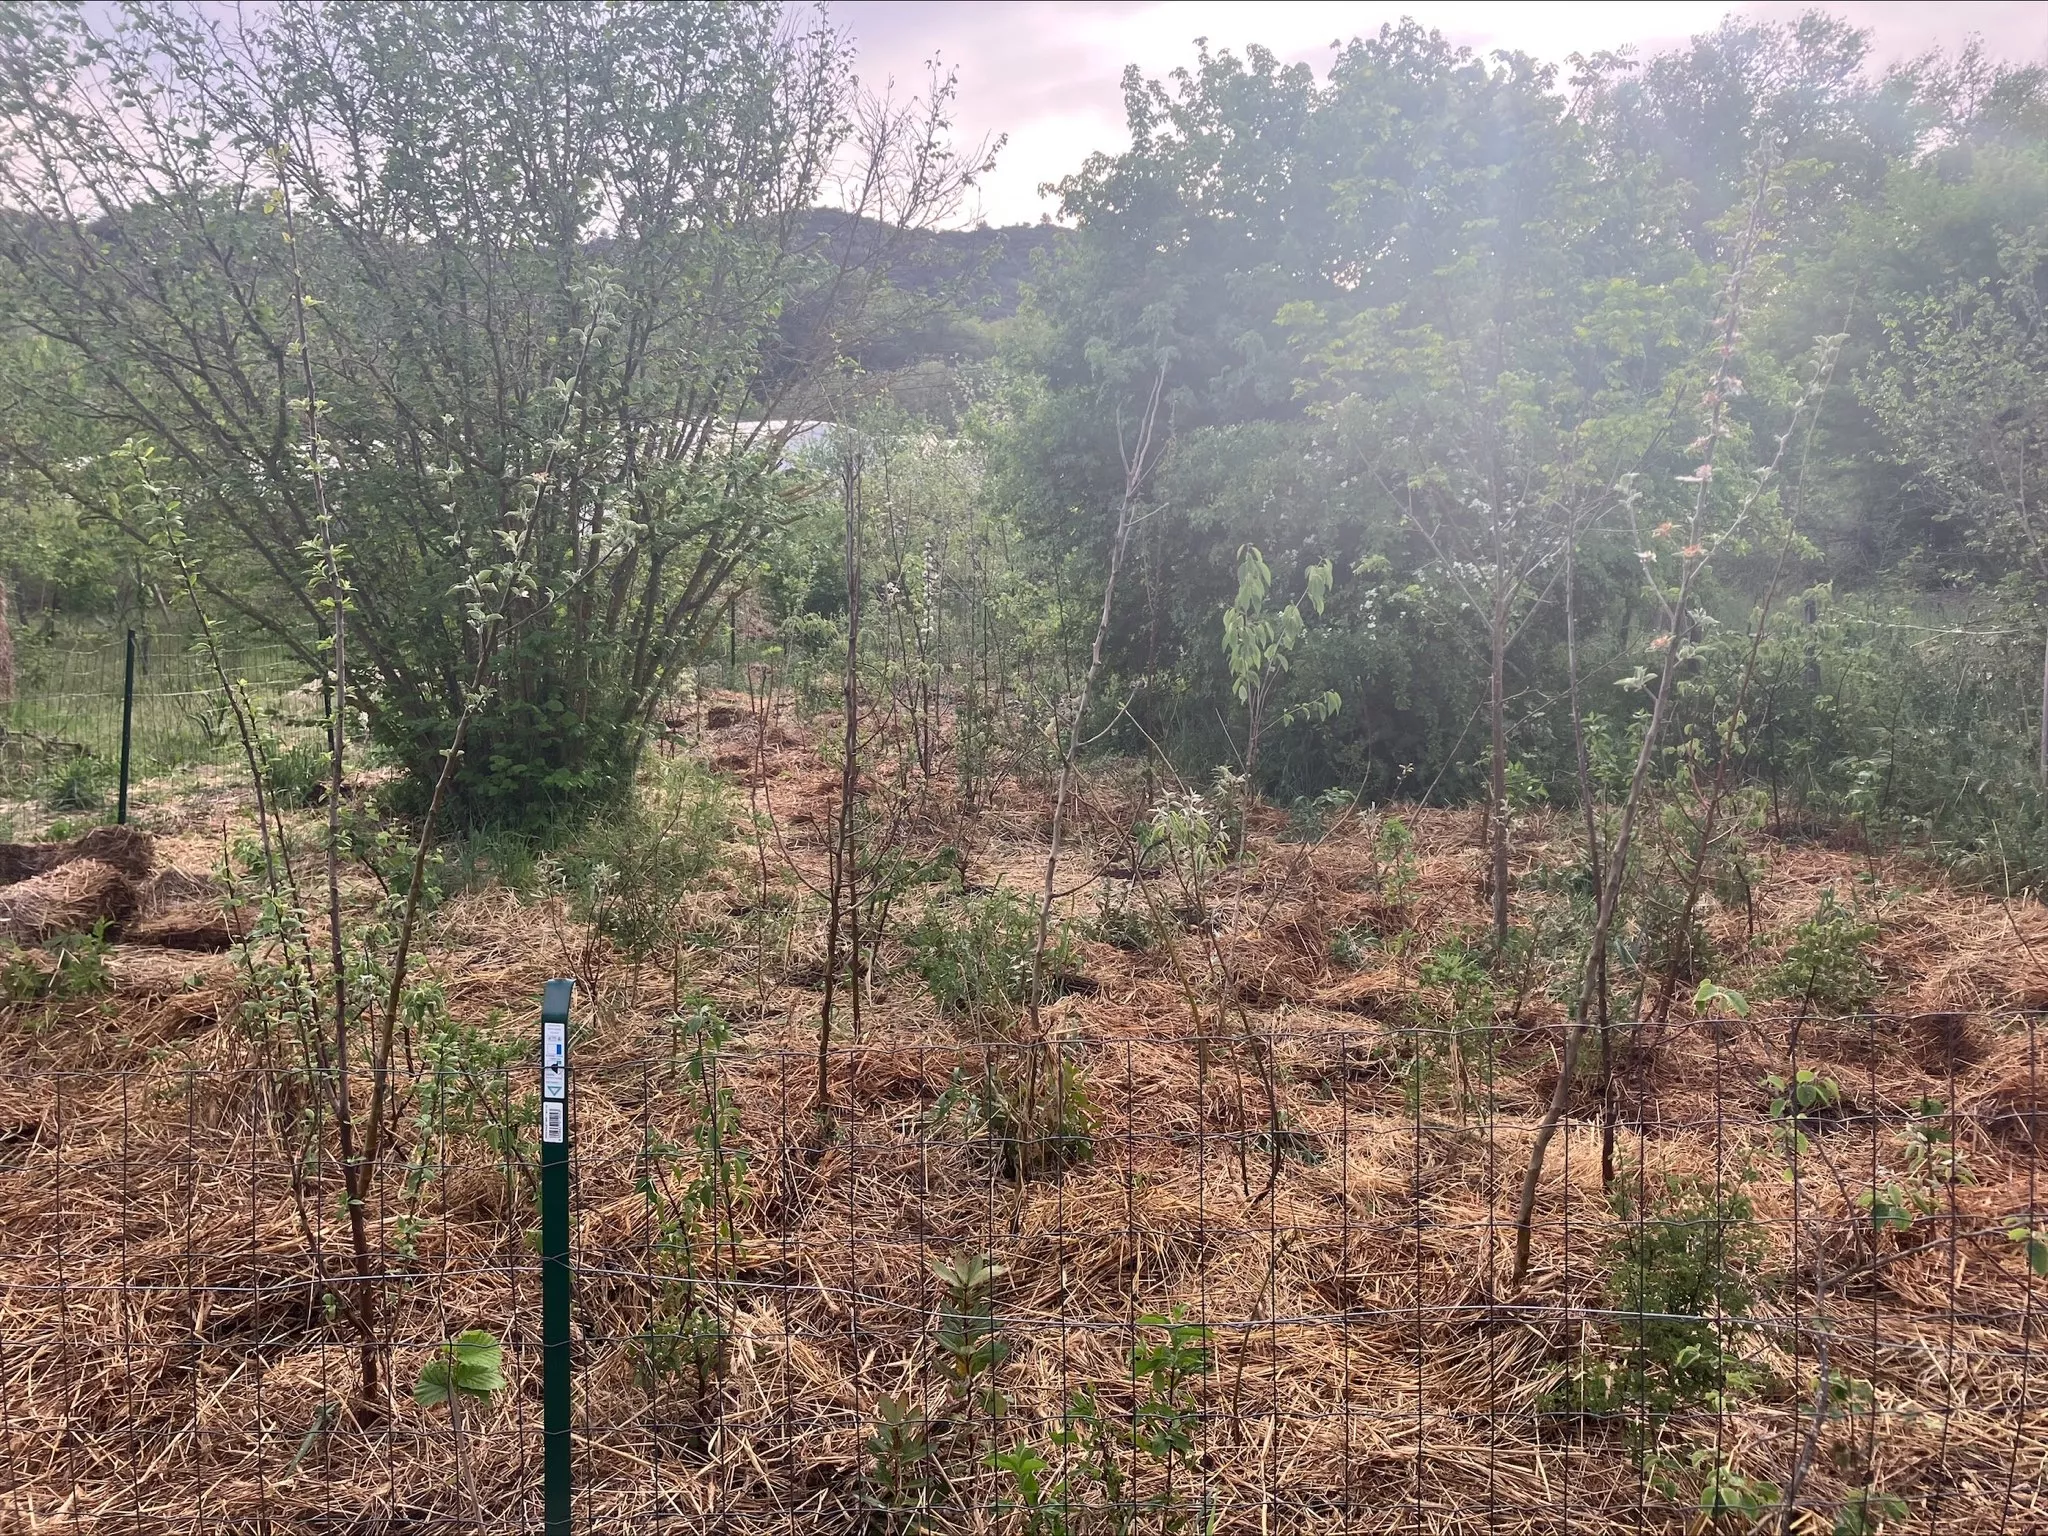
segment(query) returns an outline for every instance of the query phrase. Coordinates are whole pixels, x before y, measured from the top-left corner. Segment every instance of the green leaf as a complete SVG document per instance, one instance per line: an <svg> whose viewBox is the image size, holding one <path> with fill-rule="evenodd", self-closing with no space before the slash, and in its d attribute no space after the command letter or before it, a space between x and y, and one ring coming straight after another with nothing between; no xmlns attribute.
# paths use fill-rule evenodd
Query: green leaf
<svg viewBox="0 0 2048 1536"><path fill-rule="evenodd" d="M1722 1010L1735 1018L1748 1018L1749 1006L1745 994L1722 986L1709 980L1702 980L1696 992L1694 1000L1695 1011Z"/></svg>
<svg viewBox="0 0 2048 1536"><path fill-rule="evenodd" d="M484 1402L507 1385L502 1368L502 1346L492 1334L481 1330L466 1330L440 1349L422 1369L413 1391L414 1402L423 1407L439 1406L458 1393Z"/></svg>

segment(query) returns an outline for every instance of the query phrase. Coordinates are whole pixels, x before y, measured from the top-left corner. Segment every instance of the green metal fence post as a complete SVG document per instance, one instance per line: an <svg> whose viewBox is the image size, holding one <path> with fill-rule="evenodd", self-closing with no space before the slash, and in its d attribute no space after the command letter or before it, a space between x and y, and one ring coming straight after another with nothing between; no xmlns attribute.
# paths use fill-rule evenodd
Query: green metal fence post
<svg viewBox="0 0 2048 1536"><path fill-rule="evenodd" d="M124 682L117 810L117 824L126 825L128 814L136 644L136 632L131 628L126 631Z"/></svg>
<svg viewBox="0 0 2048 1536"><path fill-rule="evenodd" d="M567 1045L573 981L558 978L545 983L542 1010L541 1178L544 1530L547 1536L570 1536L572 1528L572 1363L570 1328L572 1274L569 1257L569 1152L567 1102Z"/></svg>

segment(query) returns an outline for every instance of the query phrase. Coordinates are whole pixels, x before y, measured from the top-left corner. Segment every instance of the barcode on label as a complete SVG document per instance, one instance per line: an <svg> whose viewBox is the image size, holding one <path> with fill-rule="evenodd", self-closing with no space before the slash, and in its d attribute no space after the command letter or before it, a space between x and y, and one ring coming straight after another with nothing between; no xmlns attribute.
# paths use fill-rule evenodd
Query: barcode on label
<svg viewBox="0 0 2048 1536"><path fill-rule="evenodd" d="M542 1112L541 1127L543 1143L562 1143L565 1139L565 1105L559 1101L543 1101L541 1108Z"/></svg>

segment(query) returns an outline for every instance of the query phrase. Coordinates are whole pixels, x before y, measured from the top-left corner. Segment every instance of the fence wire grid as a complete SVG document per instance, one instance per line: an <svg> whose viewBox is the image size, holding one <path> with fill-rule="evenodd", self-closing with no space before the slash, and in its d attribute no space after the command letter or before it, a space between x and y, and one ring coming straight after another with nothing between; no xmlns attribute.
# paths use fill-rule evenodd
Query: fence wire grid
<svg viewBox="0 0 2048 1536"><path fill-rule="evenodd" d="M120 754L126 639L92 643L23 641L18 648L16 699L0 705L0 783L29 783L79 754L111 768ZM136 774L197 766L235 766L242 762L242 745L211 657L193 644L190 635L137 633L132 748ZM246 691L266 732L319 724L322 706L318 697L296 695L309 676L305 663L281 645L238 646L225 658L230 678Z"/></svg>
<svg viewBox="0 0 2048 1536"><path fill-rule="evenodd" d="M1617 1026L1604 1105L1594 1048L1539 1190L1528 1276L1512 1280L1516 1196L1546 1092L1496 1077L1488 1031L1399 1029L1364 1017L1250 1036L1074 1038L1040 1046L922 1039L833 1046L821 1115L818 1046L795 1021L762 1020L733 1035L702 1012L622 1047L580 1037L571 1052L576 1528L596 1532L1682 1530L2031 1532L2048 1528L2036 1272L2048 1257L2036 1182L2044 1106L2038 1017L1938 1015ZM19 1066L0 1081L0 1511L15 1531L180 1532L539 1530L538 1024L412 1046L395 1147L373 1172L367 1281L351 1253L339 1165L308 1077L235 1053L90 1071ZM502 1346L504 1387L446 1406L412 1400L421 1372L468 1328ZM374 1338L351 1325L351 1297L375 1292ZM361 1398L366 1355L381 1396Z"/></svg>

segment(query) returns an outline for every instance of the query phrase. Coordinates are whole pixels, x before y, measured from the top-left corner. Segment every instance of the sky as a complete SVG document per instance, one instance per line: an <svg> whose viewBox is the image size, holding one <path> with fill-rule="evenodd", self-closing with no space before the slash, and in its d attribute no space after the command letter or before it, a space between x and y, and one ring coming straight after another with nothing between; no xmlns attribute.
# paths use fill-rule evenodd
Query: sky
<svg viewBox="0 0 2048 1536"><path fill-rule="evenodd" d="M1516 49L1555 63L1574 53L1632 46L1640 56L1674 47L1732 12L1788 20L1813 7L1809 0L1639 0L1411 0L1407 4L1357 0L1099 0L837 0L828 7L833 23L854 35L864 84L922 91L931 59L958 75L954 137L964 147L1007 136L994 168L961 222L1031 223L1057 207L1038 187L1072 172L1091 151L1126 146L1119 80L1128 63L1155 77L1195 58L1197 37L1240 52L1247 43L1260 42L1284 60L1325 64L1333 41L1367 33L1406 14L1477 51ZM1877 67L1980 37L1992 55L2017 62L2048 62L2048 5L2035 0L1824 0L1820 7L1872 32Z"/></svg>

